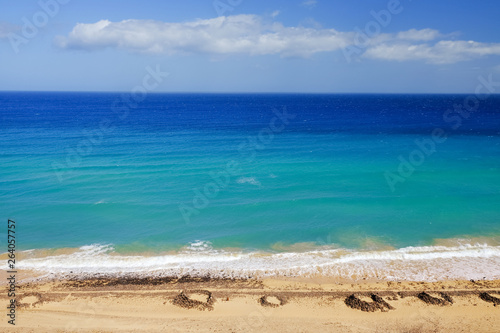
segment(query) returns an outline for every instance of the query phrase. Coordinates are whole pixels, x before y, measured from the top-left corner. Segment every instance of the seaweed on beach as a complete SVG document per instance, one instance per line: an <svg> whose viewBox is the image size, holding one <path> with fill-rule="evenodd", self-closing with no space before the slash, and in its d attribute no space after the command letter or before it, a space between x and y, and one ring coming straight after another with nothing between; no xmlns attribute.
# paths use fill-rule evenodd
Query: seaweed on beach
<svg viewBox="0 0 500 333"><path fill-rule="evenodd" d="M489 294L485 292L484 292L479 295L479 296L482 300L486 302L490 302L493 303L494 306L500 305L500 299L492 296Z"/></svg>
<svg viewBox="0 0 500 333"><path fill-rule="evenodd" d="M454 302L450 295L446 294L448 293L441 292L440 294L443 299L451 304L455 303Z"/></svg>
<svg viewBox="0 0 500 333"><path fill-rule="evenodd" d="M393 307L388 303L381 297L375 294L372 294L371 297L374 302L381 305L382 307L388 309L386 310L391 310L396 309ZM384 311L383 309L380 310Z"/></svg>
<svg viewBox="0 0 500 333"><path fill-rule="evenodd" d="M77 288L96 288L105 287L128 286L156 286L178 284L201 283L236 283L234 282L250 284L252 281L245 279L214 278L209 276L195 277L188 276L176 277L138 277L134 276L116 277L100 276L102 277L83 278L85 279L73 278L68 279L62 286L64 287Z"/></svg>
<svg viewBox="0 0 500 333"><path fill-rule="evenodd" d="M451 297L445 293L440 294L442 298L440 298L434 297L425 292L420 292L417 296L419 299L428 304L443 306L449 305L453 304L453 301Z"/></svg>
<svg viewBox="0 0 500 333"><path fill-rule="evenodd" d="M70 279L62 285L65 287L75 287L79 288L86 287L107 287L118 286L135 285L152 286L166 284L171 283L176 281L176 279L171 277L159 278L154 278L146 277L142 278L128 277L95 277L97 278L81 279Z"/></svg>
<svg viewBox="0 0 500 333"><path fill-rule="evenodd" d="M394 308L379 296L374 294L370 296L373 302L367 302L360 299L353 294L348 297L344 301L347 306L356 309L367 312L374 312L378 310L385 312L389 310L393 310Z"/></svg>

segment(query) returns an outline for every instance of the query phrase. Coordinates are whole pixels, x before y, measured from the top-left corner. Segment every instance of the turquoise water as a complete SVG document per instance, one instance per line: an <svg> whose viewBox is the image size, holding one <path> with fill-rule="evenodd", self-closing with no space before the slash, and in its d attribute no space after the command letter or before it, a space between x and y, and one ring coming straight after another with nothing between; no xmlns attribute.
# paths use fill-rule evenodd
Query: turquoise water
<svg viewBox="0 0 500 333"><path fill-rule="evenodd" d="M119 94L21 93L1 93L0 110L2 116L0 181L2 188L0 208L5 218L17 220L18 250L30 250L71 248L77 255L52 259L51 264L38 258L26 260L26 267L59 270L80 268L82 272L92 270L96 263L80 264L76 258L83 252L90 257L105 255L130 255L162 258L150 264L159 269L169 267L171 253L203 256L196 259L174 260L178 269L188 262L206 263L207 257L262 254L270 255L273 262L279 261L273 255L323 250L354 253L370 251L404 251L409 248L431 249L445 239L452 239L454 256L462 258L465 246L479 246L480 258L492 260L500 256L500 135L499 97L491 96L478 111L457 129L443 119L443 113L465 96L336 95L151 95L136 108L129 108L127 114L111 109ZM414 140L431 140L434 128L442 128L448 138L435 143L426 155ZM398 173L401 157L408 161L413 153L420 156L411 175ZM301 257L304 266L331 264ZM105 257L104 266L119 265L122 272L128 270ZM392 186L387 180L388 172L400 180ZM269 269L273 263L253 263ZM486 261L485 270L499 262ZM336 261L342 254L329 252Z"/></svg>

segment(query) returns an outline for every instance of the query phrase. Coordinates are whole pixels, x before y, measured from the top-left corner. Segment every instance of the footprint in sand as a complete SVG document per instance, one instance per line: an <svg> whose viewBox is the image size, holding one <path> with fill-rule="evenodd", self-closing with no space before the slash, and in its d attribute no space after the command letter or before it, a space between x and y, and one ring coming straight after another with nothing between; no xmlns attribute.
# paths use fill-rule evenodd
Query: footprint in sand
<svg viewBox="0 0 500 333"><path fill-rule="evenodd" d="M173 299L172 303L177 306L182 307L188 309L197 309L201 311L205 310L209 310L209 311L213 310L213 304L215 303L215 299L212 294L212 293L206 290L195 290L187 292L183 291Z"/></svg>
<svg viewBox="0 0 500 333"><path fill-rule="evenodd" d="M39 293L25 293L20 299L18 305L18 307L22 308L23 307L27 307L29 308L34 307L39 304L43 303L42 299L42 295Z"/></svg>
<svg viewBox="0 0 500 333"><path fill-rule="evenodd" d="M260 304L265 307L272 307L274 308L285 305L287 303L287 299L285 297L281 296L271 296L265 295L258 299L259 304Z"/></svg>

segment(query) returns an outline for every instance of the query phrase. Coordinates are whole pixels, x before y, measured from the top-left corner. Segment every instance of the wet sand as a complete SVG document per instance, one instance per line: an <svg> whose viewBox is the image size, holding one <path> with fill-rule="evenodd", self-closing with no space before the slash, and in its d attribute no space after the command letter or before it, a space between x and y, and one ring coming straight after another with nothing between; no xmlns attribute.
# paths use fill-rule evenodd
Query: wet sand
<svg viewBox="0 0 500 333"><path fill-rule="evenodd" d="M19 283L17 287L16 327L7 324L8 317L4 314L0 325L1 331L14 332L416 332L500 332L500 281L446 281L430 283L418 282L389 282L385 281L356 283L334 281L327 279L301 279L231 280L204 278L125 279L102 278L98 279ZM8 298L5 292L0 297L2 304L8 304Z"/></svg>

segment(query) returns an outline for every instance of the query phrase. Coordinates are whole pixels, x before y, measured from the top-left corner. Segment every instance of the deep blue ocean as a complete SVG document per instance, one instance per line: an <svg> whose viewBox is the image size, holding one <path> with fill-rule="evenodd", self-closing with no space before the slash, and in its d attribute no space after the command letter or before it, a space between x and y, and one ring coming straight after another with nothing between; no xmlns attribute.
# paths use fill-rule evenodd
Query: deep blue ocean
<svg viewBox="0 0 500 333"><path fill-rule="evenodd" d="M17 247L26 257L20 266L50 273L71 271L120 273L153 271L166 274L189 274L222 272L224 276L292 274L336 274L344 276L383 275L389 278L434 279L487 273L499 278L500 274L500 95L491 95L482 100L465 95L273 94L151 94L139 97L119 93L0 92L0 209L3 220L16 220ZM442 267L443 271L421 274L425 265ZM6 240L6 228L0 230L0 237Z"/></svg>

